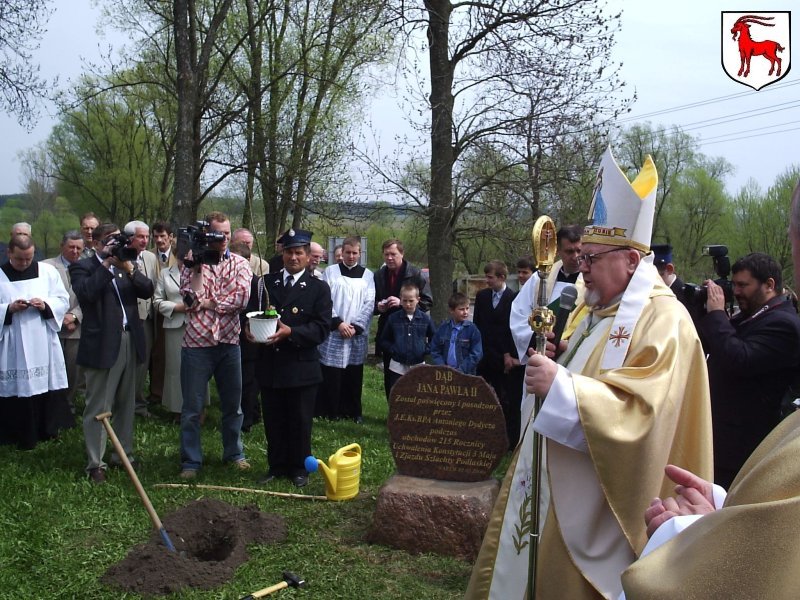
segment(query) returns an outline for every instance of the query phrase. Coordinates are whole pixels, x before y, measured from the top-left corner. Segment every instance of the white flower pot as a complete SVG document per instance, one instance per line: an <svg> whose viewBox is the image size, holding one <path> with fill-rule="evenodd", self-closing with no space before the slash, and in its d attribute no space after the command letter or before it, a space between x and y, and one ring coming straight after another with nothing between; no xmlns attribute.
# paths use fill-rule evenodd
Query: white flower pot
<svg viewBox="0 0 800 600"><path fill-rule="evenodd" d="M264 314L260 311L255 311L246 314L249 320L250 330L251 333L254 337L256 342L261 343L267 342L269 337L276 333L278 318L256 318Z"/></svg>

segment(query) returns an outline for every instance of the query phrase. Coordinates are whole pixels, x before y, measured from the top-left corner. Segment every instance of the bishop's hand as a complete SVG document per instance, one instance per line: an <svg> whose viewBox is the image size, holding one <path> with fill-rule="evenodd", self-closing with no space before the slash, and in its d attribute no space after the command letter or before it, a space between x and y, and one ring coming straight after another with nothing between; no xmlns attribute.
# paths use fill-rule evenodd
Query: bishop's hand
<svg viewBox="0 0 800 600"><path fill-rule="evenodd" d="M528 393L541 397L546 397L556 376L558 369L558 365L551 359L546 356L536 353L531 349L529 349L529 356L525 372L525 383Z"/></svg>

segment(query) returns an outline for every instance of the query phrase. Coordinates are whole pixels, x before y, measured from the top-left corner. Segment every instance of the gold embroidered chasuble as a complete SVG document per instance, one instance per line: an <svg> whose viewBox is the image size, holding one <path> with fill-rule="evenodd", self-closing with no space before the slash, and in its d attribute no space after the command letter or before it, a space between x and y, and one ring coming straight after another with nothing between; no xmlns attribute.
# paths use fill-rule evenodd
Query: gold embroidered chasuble
<svg viewBox="0 0 800 600"><path fill-rule="evenodd" d="M671 540L633 564L622 577L627 600L684 598L691 599L721 598L732 599L768 598L772 600L790 600L798 597L797 585L800 568L800 430L800 412L796 412L781 423L752 454L733 482L722 509L704 516Z"/></svg>
<svg viewBox="0 0 800 600"><path fill-rule="evenodd" d="M614 597L621 590L619 576L647 542L643 514L652 497L670 494L674 485L664 477L663 468L670 461L709 479L712 475L710 403L706 368L702 348L688 313L660 279L647 283L642 309L633 329L625 329L616 319L619 303L580 321L565 354L567 370L562 367L544 405L556 393L573 397L585 445L576 449L547 438L548 471L552 497L540 544L537 586L539 598L579 598ZM466 598L524 599L528 548L522 546L519 529L524 527L526 490L530 489L529 459L532 431L528 427L509 467L473 572ZM605 352L618 350L629 344L619 367L603 368ZM579 306L574 314L586 315L585 307ZM588 336L583 335L591 322L594 326ZM587 347L574 350L584 340Z"/></svg>

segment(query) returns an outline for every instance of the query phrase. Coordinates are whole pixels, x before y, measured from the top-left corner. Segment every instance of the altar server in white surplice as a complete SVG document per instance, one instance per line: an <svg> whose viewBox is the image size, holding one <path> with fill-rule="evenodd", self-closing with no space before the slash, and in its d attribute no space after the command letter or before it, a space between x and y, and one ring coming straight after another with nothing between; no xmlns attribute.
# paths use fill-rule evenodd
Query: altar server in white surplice
<svg viewBox="0 0 800 600"><path fill-rule="evenodd" d="M32 449L38 441L54 437L60 429L71 427L74 423L66 400L67 376L64 358L58 335L64 316L69 308L69 296L57 270L49 264L36 263L33 259L35 251L34 243L29 235L14 235L8 245L8 262L0 267L0 376L0 444L15 444L21 449Z"/></svg>
<svg viewBox="0 0 800 600"><path fill-rule="evenodd" d="M350 237L343 241L343 259L341 263L332 265L324 271L323 278L330 286L333 305L333 317L330 336L319 348L324 382L319 389L317 400L316 415L332 419L345 418L360 423L362 419L361 395L364 364L367 352L370 323L374 306L375 290L373 273L359 264L361 249L359 237Z"/></svg>

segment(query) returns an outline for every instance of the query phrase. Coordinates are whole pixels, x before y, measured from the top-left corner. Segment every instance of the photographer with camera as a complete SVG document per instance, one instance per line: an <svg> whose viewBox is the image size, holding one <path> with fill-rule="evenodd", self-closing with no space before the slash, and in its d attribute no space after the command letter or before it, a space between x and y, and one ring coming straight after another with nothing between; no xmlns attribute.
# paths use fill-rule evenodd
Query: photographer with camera
<svg viewBox="0 0 800 600"><path fill-rule="evenodd" d="M137 306L137 299L151 298L154 291L153 282L134 267L138 252L129 245L130 239L113 224L102 224L93 231L94 255L71 264L69 270L73 290L80 304L83 315L82 330L76 363L84 368L86 379L86 402L83 418L83 427L88 458L87 473L94 483L104 483L106 464L103 460L106 438L104 426L94 418L107 410L112 413L114 428L129 459L135 464L133 453L133 438L136 366L145 360L145 337ZM112 463L120 464L121 459L112 454Z"/></svg>
<svg viewBox="0 0 800 600"><path fill-rule="evenodd" d="M762 253L751 253L735 262L732 268L732 287L740 312L729 319L725 309L724 289L712 280L706 280L707 293L706 314L698 321L698 330L708 357L707 361L711 391L714 444L714 482L727 488L750 454L780 421L781 399L794 378L800 363L800 321L791 304L782 295L782 275L780 265L771 257Z"/></svg>
<svg viewBox="0 0 800 600"><path fill-rule="evenodd" d="M248 303L252 273L247 260L230 252L227 247L231 234L230 219L222 212L213 212L196 227L180 228L178 239L178 256L184 260L184 268L181 275L181 292L184 296L187 322L181 353L181 383L183 398L181 417L181 479L194 479L202 465L200 419L206 396L206 389L212 375L217 383L222 415L221 431L223 447L223 460L232 464L238 470L243 471L250 468L243 451L241 432L243 416L240 406L242 382L239 340L240 328L239 314Z"/></svg>

